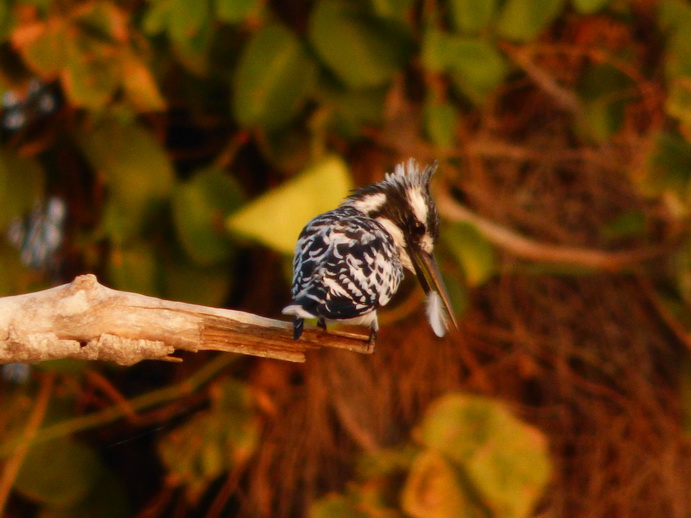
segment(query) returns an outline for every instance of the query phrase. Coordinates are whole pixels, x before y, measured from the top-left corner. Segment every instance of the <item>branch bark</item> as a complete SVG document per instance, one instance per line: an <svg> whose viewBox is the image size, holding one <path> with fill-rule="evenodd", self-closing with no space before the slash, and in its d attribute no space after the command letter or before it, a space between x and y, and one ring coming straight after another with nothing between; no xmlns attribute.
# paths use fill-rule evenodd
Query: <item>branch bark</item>
<svg viewBox="0 0 691 518"><path fill-rule="evenodd" d="M165 300L133 293L118 291L100 285L93 274L77 276L71 283L35 293L0 298L0 363L41 361L66 358L111 361L126 366L145 360L183 361L172 355L178 350L197 352L204 350L223 351L304 363L306 350L324 347L340 348L367 354L373 353L374 349L367 336L341 332L327 332L314 328L306 328L300 341L292 340L292 324L247 313Z"/></svg>

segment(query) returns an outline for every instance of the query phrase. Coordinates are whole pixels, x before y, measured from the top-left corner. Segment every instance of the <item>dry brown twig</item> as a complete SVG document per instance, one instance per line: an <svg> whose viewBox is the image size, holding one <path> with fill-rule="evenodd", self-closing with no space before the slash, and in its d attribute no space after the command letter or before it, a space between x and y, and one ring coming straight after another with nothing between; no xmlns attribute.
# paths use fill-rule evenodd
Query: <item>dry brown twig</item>
<svg viewBox="0 0 691 518"><path fill-rule="evenodd" d="M453 200L449 193L440 191L437 196L437 202L441 213L451 221L469 223L475 226L484 236L489 241L520 258L544 262L577 265L598 270L609 271L617 271L660 256L668 249L664 246L613 252L585 248L553 245L532 240L480 216Z"/></svg>
<svg viewBox="0 0 691 518"><path fill-rule="evenodd" d="M131 365L143 360L182 361L173 355L177 349L194 352L205 350L230 352L296 362L305 362L305 350L325 347L339 348L370 355L374 349L366 336L341 332L328 332L307 328L299 341L292 340L292 324L242 312L164 300L133 293L118 291L100 285L93 274L77 276L71 283L35 293L0 298L0 363L40 361L65 358L108 361L123 365Z"/></svg>

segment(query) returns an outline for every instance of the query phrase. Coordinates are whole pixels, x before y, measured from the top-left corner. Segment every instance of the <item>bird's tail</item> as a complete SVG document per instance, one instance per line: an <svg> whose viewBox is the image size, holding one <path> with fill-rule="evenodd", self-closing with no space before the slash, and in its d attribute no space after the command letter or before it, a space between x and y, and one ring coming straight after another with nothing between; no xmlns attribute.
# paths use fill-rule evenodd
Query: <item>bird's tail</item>
<svg viewBox="0 0 691 518"><path fill-rule="evenodd" d="M285 307L282 311L283 314L290 315L294 315L293 325L294 329L293 336L294 340L298 340L300 337L303 331L304 318L316 318L316 316L304 309L301 305L297 304L293 304Z"/></svg>

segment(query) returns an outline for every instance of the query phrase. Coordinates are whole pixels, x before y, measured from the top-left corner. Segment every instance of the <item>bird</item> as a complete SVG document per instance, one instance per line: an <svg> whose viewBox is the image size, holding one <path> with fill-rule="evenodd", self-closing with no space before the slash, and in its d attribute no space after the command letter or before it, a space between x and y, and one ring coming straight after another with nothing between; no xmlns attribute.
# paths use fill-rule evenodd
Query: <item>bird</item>
<svg viewBox="0 0 691 518"><path fill-rule="evenodd" d="M398 289L406 269L414 273L426 295L426 313L433 332L441 338L450 326L457 327L450 301L432 252L439 234L439 218L436 206L430 192L430 181L438 166L436 161L422 168L413 158L396 165L393 172L385 174L384 180L352 191L338 207L315 217L305 225L298 237L293 262L292 302L282 310L282 314L293 315L293 339L298 340L302 334L305 319L317 319L317 325L326 331L326 323L339 322L370 327L370 343L375 343L379 330L377 310L387 304Z"/></svg>

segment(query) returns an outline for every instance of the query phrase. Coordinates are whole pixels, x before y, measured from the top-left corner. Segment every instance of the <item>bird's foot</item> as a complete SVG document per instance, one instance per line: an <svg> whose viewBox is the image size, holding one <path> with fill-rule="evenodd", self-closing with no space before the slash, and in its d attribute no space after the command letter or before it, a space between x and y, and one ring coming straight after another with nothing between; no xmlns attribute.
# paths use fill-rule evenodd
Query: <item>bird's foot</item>
<svg viewBox="0 0 691 518"><path fill-rule="evenodd" d="M293 323L293 338L295 341L299 339L302 334L304 321L302 318L294 318Z"/></svg>

